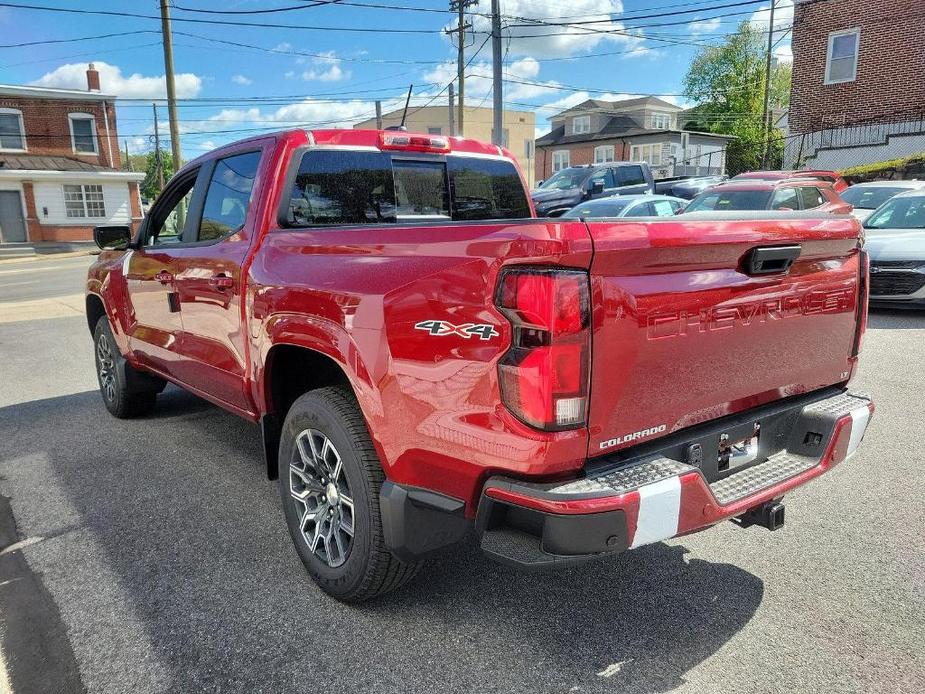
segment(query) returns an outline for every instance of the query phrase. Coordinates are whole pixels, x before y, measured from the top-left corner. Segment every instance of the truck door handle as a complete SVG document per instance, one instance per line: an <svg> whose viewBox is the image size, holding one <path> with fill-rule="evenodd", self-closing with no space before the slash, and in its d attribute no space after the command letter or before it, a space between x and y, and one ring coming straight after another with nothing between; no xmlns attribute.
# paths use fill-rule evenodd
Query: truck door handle
<svg viewBox="0 0 925 694"><path fill-rule="evenodd" d="M174 279L172 274L165 270L162 270L155 275L155 279L160 283L164 285L170 284Z"/></svg>
<svg viewBox="0 0 925 694"><path fill-rule="evenodd" d="M228 289L233 288L235 283L234 278L223 273L214 276L209 279L210 286L220 289Z"/></svg>
<svg viewBox="0 0 925 694"><path fill-rule="evenodd" d="M797 245L787 246L759 247L751 250L746 257L745 268L748 275L784 274L788 272L793 263L799 256L801 252L801 246Z"/></svg>

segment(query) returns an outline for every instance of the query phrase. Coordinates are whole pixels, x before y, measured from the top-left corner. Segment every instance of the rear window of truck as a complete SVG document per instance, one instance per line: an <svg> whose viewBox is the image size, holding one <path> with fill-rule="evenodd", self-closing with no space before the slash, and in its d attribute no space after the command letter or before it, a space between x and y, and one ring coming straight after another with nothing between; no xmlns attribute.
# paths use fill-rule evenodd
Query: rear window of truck
<svg viewBox="0 0 925 694"><path fill-rule="evenodd" d="M444 159L408 156L382 152L339 150L309 150L303 154L290 197L288 220L289 226L344 225L396 223L435 220L459 221L526 218L530 216L530 208L523 185L515 167L510 161L449 155Z"/></svg>

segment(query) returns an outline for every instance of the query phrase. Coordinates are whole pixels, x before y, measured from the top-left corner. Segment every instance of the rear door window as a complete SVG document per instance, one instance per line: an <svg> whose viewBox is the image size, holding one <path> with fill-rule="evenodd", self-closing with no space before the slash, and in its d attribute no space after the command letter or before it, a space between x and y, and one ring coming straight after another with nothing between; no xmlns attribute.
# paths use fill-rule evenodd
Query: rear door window
<svg viewBox="0 0 925 694"><path fill-rule="evenodd" d="M825 198L819 189L813 186L805 186L798 189L802 203L804 209L813 209L820 206L825 203Z"/></svg>
<svg viewBox="0 0 925 694"><path fill-rule="evenodd" d="M254 151L223 158L216 161L206 195L197 240L201 241L216 240L241 230L244 226L261 155L260 151Z"/></svg>
<svg viewBox="0 0 925 694"><path fill-rule="evenodd" d="M646 180L641 167L637 165L616 167L618 185L623 186L646 184Z"/></svg>
<svg viewBox="0 0 925 694"><path fill-rule="evenodd" d="M673 216L675 212L675 208L673 206L671 201L665 200L654 200L649 203L652 208L652 213L656 216Z"/></svg>
<svg viewBox="0 0 925 694"><path fill-rule="evenodd" d="M375 152L319 149L308 151L303 155L290 197L288 220L292 226L374 224L433 219L476 220L528 218L530 209L525 190L515 166L508 160L458 156L439 158L405 158L385 152Z"/></svg>
<svg viewBox="0 0 925 694"><path fill-rule="evenodd" d="M792 210L797 210L801 209L800 202L800 197L797 188L783 188L775 191L772 200L771 209L778 210L785 208Z"/></svg>

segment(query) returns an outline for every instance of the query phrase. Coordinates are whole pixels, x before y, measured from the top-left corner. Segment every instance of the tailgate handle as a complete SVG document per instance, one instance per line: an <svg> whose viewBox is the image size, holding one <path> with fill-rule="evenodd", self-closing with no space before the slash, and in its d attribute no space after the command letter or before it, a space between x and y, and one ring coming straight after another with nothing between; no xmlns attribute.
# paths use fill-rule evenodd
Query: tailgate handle
<svg viewBox="0 0 925 694"><path fill-rule="evenodd" d="M761 247L752 249L746 257L746 272L750 275L784 274L788 272L793 263L799 256L801 252L801 246L797 245L787 246Z"/></svg>

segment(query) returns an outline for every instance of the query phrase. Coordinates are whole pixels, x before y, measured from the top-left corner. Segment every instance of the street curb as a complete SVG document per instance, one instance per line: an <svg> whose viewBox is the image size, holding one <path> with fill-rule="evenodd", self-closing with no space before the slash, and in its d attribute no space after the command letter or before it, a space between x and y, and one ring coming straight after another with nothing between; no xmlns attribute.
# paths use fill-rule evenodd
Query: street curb
<svg viewBox="0 0 925 694"><path fill-rule="evenodd" d="M57 259L64 259L84 256L97 255L101 252L97 249L87 249L87 250L45 254L38 254L31 256L12 258L8 258L0 259L0 265L9 264L25 263L39 261Z"/></svg>

